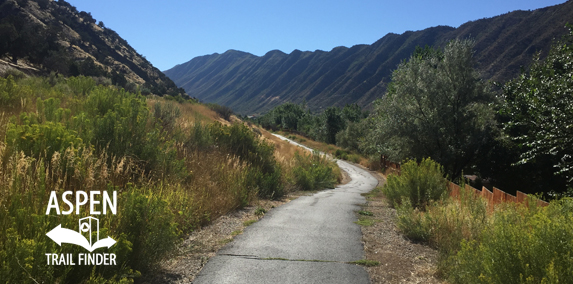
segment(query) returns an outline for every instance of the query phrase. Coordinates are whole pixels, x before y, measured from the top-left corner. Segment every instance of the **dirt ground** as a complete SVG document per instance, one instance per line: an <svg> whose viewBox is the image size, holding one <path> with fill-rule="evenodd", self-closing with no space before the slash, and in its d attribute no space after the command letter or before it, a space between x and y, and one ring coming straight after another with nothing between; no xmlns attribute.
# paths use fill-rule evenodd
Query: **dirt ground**
<svg viewBox="0 0 573 284"><path fill-rule="evenodd" d="M381 193L372 193L367 195L367 204L363 206L363 211L372 213L372 216L367 216L356 214L362 219L370 219L374 225L368 226L362 226L363 242L366 259L373 261L378 261L379 265L367 268L372 283L446 283L436 277L436 271L438 255L437 251L425 245L413 243L405 238L398 230L395 224L396 218L396 210L390 207L384 197ZM379 181L379 186L383 185L386 179L377 173L371 172Z"/></svg>

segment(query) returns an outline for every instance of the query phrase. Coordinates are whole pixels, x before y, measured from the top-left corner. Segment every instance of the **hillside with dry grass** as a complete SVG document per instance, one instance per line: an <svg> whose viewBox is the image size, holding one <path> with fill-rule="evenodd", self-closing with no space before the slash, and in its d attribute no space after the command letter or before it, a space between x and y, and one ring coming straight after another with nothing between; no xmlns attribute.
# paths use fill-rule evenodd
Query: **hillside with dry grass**
<svg viewBox="0 0 573 284"><path fill-rule="evenodd" d="M113 283L132 283L134 279L158 269L159 263L171 256L177 245L185 236L225 214L263 199L275 200L294 190L316 189L316 185L333 186L339 179L340 172L333 162L298 150L290 144L273 139L267 132L245 123L233 116L225 120L207 106L189 101L178 102L170 97L144 96L110 85L100 85L91 77L34 77L17 79L9 76L0 80L0 216L0 282L10 283L28 279L33 282L64 283L91 281ZM83 252L82 247L65 244L60 245L45 236L49 230L59 225L63 228L76 228L79 219L92 215L89 206L79 208L72 214L58 214L46 209L48 198L53 194L60 195L66 192L117 192L118 214L97 215L103 232L117 242L113 246L99 250L117 255L117 266L77 265L60 270L46 263L45 253L72 254ZM68 210L67 204L60 203L57 212Z"/></svg>
<svg viewBox="0 0 573 284"><path fill-rule="evenodd" d="M184 90L180 89L168 78L132 47L111 28L93 18L90 12L80 11L66 1L34 0L5 0L0 5L0 73L19 71L29 75L45 75L51 72L68 76L77 76L81 75L98 77L100 81L109 81L115 85L134 91L139 88L142 93L159 95L186 96Z"/></svg>

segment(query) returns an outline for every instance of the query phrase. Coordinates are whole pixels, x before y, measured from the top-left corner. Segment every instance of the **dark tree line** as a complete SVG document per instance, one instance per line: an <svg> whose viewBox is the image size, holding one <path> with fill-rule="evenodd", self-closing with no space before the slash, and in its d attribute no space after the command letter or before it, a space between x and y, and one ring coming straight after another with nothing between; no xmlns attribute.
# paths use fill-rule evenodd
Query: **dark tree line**
<svg viewBox="0 0 573 284"><path fill-rule="evenodd" d="M257 119L257 122L261 124L264 128L276 130L280 129L298 133L315 140L332 144L337 144L337 135L351 124L359 121L367 117L368 113L363 111L357 104L347 105L343 108L333 106L326 109L321 113L313 114L307 109L305 104L286 103L275 108Z"/></svg>

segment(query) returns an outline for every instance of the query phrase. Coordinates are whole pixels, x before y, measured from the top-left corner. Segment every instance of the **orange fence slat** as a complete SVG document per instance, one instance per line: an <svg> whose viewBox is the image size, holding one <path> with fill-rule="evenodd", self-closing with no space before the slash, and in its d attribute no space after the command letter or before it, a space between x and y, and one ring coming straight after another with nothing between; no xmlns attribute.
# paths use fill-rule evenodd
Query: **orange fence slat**
<svg viewBox="0 0 573 284"><path fill-rule="evenodd" d="M465 185L465 189L473 193L473 194L478 196L481 195L481 192L478 190L474 188L467 184Z"/></svg>
<svg viewBox="0 0 573 284"><path fill-rule="evenodd" d="M484 187L482 187L482 197L486 200L488 204L488 208L489 212L492 212L494 208L493 197L493 193L486 188Z"/></svg>
<svg viewBox="0 0 573 284"><path fill-rule="evenodd" d="M525 203L527 199L527 195L524 193L520 191L517 191L516 194L516 198L518 203Z"/></svg>
<svg viewBox="0 0 573 284"><path fill-rule="evenodd" d="M469 192L470 192L475 196L480 196L485 199L488 203L489 210L492 211L495 205L507 202L519 203L523 203L527 206L529 198L526 194L520 191L516 191L516 197L499 189L494 187L492 192L487 189L488 188L483 187L481 191L470 186L471 185L466 184L464 189ZM451 197L455 199L459 200L461 192L461 187L452 182L448 182L448 190ZM549 203L538 199L536 204L543 207L549 205Z"/></svg>
<svg viewBox="0 0 573 284"><path fill-rule="evenodd" d="M448 187L449 187L450 195L451 196L456 199L459 199L460 195L460 187L457 185L451 182L449 182Z"/></svg>
<svg viewBox="0 0 573 284"><path fill-rule="evenodd" d="M493 200L492 200L494 204L499 204L503 202L504 200L504 192L494 187L493 190Z"/></svg>

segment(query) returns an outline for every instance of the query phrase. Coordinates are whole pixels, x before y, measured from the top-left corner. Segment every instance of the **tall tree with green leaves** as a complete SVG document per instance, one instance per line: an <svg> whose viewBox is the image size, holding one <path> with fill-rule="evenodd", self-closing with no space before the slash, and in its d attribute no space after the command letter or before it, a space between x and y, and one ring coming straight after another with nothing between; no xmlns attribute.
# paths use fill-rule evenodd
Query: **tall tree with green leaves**
<svg viewBox="0 0 573 284"><path fill-rule="evenodd" d="M320 116L320 125L318 125L320 135L318 140L331 144L336 144L336 134L345 128L345 122L342 117L340 108L332 106L326 109Z"/></svg>
<svg viewBox="0 0 573 284"><path fill-rule="evenodd" d="M453 40L444 47L443 51L427 47L418 49L408 60L400 64L394 72L387 94L376 102L375 112L371 118L375 127L366 140L367 145L362 147L388 156L397 161L409 158L421 160L426 157L430 157L444 166L450 177L458 177L464 168L471 164L484 150L487 141L493 137L492 132L497 129L491 104L496 98L480 78L474 68L473 49L473 42L469 40Z"/></svg>
<svg viewBox="0 0 573 284"><path fill-rule="evenodd" d="M517 78L507 83L503 89L503 104L502 113L510 117L509 121L504 124L504 132L522 148L522 153L517 164L524 164L533 162L543 155L550 155L558 158L554 165L556 174L565 174L569 180L569 183L573 182L573 26L569 25L570 33L554 44L545 60L540 60L538 53L527 73L523 73Z"/></svg>

